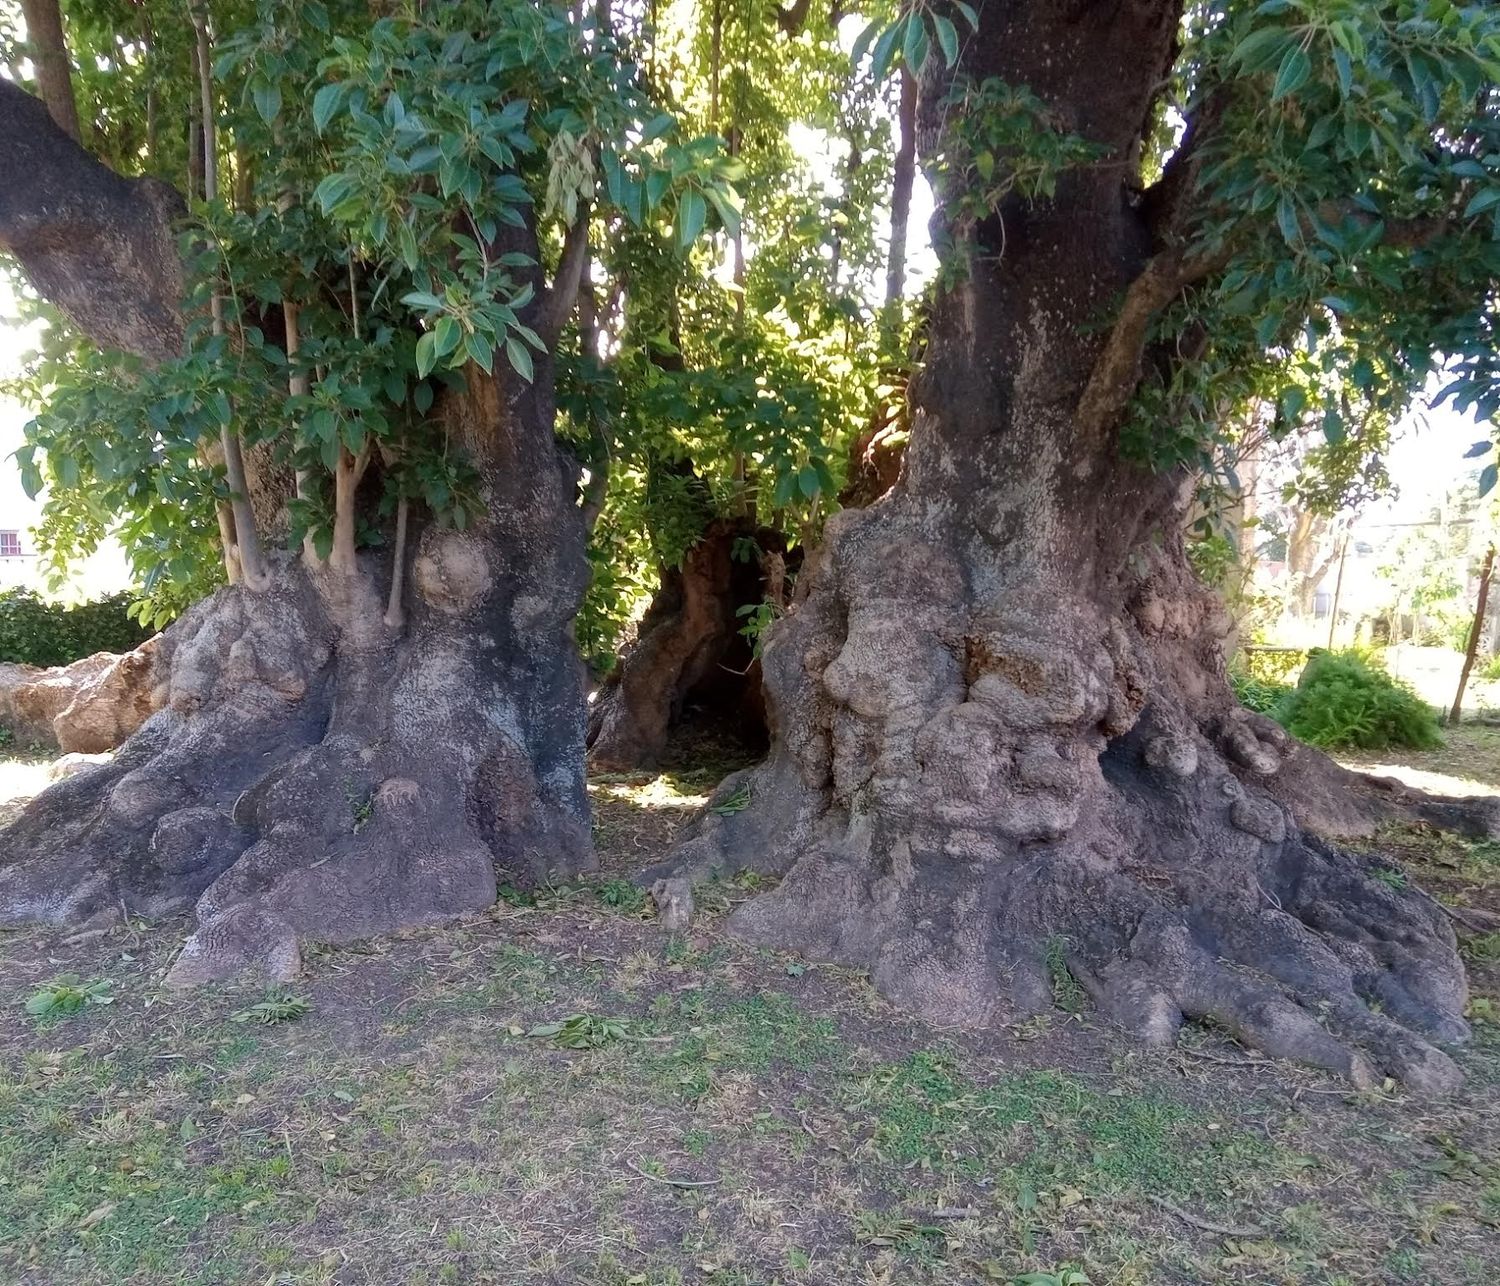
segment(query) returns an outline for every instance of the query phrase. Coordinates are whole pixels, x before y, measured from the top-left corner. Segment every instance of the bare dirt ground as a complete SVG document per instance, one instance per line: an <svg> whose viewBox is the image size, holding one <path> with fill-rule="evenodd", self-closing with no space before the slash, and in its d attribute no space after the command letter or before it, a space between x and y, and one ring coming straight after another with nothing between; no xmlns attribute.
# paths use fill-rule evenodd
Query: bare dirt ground
<svg viewBox="0 0 1500 1286"><path fill-rule="evenodd" d="M938 1029L891 1009L860 975L738 945L723 932L724 913L754 888L725 884L705 897L711 913L687 940L667 940L625 875L658 857L722 772L715 763L691 771L597 778L592 787L605 870L595 882L533 896L510 890L493 912L447 929L312 954L305 983L287 993L229 987L173 995L158 985L185 925L133 923L78 942L43 933L0 934L0 1282L24 1284L539 1283L658 1286L674 1283L1027 1283L1496 1283L1500 1263L1500 936L1465 933L1475 982L1476 1043L1459 1055L1469 1079L1459 1096L1435 1103L1389 1088L1361 1095L1319 1074L1258 1058L1209 1028L1190 1031L1176 1052L1143 1052L1094 1020L1071 978L1057 978L1057 1014L986 1034ZM1398 833L1384 879L1420 879L1456 908L1500 910L1500 854L1430 834ZM1500 735L1485 766L1473 749L1438 767L1500 781ZM35 996L77 1012L26 1013ZM0 797L14 771L0 764Z"/></svg>

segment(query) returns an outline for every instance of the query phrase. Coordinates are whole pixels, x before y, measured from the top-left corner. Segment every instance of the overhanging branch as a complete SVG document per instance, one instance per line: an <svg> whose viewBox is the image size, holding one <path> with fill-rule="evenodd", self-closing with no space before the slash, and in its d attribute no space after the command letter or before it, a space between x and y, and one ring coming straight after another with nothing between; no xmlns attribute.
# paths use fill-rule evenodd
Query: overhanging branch
<svg viewBox="0 0 1500 1286"><path fill-rule="evenodd" d="M1103 351L1096 361L1077 410L1077 421L1084 432L1096 436L1111 426L1135 392L1153 318L1187 287L1224 268L1232 254L1227 245L1215 250L1191 254L1180 248L1155 255L1130 285Z"/></svg>
<svg viewBox="0 0 1500 1286"><path fill-rule="evenodd" d="M537 332L549 348L554 347L575 305L584 267L588 257L591 206L585 201L580 206L575 220L567 231L558 268L539 315Z"/></svg>
<svg viewBox="0 0 1500 1286"><path fill-rule="evenodd" d="M34 288L103 348L127 351L154 363L180 353L183 341L181 305L183 273L172 224L183 212L182 199L172 188L153 179L125 179L95 159L55 124L41 102L9 82L0 79L0 250L15 256Z"/></svg>

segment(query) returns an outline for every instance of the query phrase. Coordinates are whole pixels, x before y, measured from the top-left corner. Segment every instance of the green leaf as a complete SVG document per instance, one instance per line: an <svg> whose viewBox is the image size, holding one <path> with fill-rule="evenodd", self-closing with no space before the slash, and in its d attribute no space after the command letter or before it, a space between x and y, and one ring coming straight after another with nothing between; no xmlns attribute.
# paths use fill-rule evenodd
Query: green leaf
<svg viewBox="0 0 1500 1286"><path fill-rule="evenodd" d="M440 359L448 356L456 350L462 338L462 332L456 318L445 315L438 318L433 331L435 356Z"/></svg>
<svg viewBox="0 0 1500 1286"><path fill-rule="evenodd" d="M1294 203L1290 195L1284 194L1278 202L1276 216L1279 228L1286 243L1290 246L1296 247L1301 242L1301 233Z"/></svg>
<svg viewBox="0 0 1500 1286"><path fill-rule="evenodd" d="M882 80L889 74L898 40L902 37L908 19L903 17L895 22L882 33L876 43L872 57L872 74L877 81Z"/></svg>
<svg viewBox="0 0 1500 1286"><path fill-rule="evenodd" d="M948 67L952 67L957 63L959 49L957 32L951 20L941 14L935 14L932 19L934 28Z"/></svg>
<svg viewBox="0 0 1500 1286"><path fill-rule="evenodd" d="M1246 74L1253 74L1269 68L1277 59L1287 41L1292 38L1285 28L1266 28L1254 32L1236 46L1230 57Z"/></svg>
<svg viewBox="0 0 1500 1286"><path fill-rule="evenodd" d="M741 212L723 192L716 188L710 188L707 194L727 233L732 237L739 235L741 228Z"/></svg>
<svg viewBox="0 0 1500 1286"><path fill-rule="evenodd" d="M613 150L602 150L600 157L600 163L605 175L606 187L611 203L616 207L623 209L624 203L624 177L619 157Z"/></svg>
<svg viewBox="0 0 1500 1286"><path fill-rule="evenodd" d="M902 53L905 64L914 74L920 71L926 60L931 47L925 24L919 18L911 17L907 21Z"/></svg>
<svg viewBox="0 0 1500 1286"><path fill-rule="evenodd" d="M856 38L851 50L851 65L857 68L862 61L872 42L881 31L879 21L872 21L865 26Z"/></svg>
<svg viewBox="0 0 1500 1286"><path fill-rule="evenodd" d="M1500 187L1493 187L1476 194L1468 203L1464 212L1464 218L1472 217L1493 208L1500 207Z"/></svg>
<svg viewBox="0 0 1500 1286"><path fill-rule="evenodd" d="M314 95L312 106L312 112L315 129L321 134L325 129L340 105L343 95L343 85L335 83L322 86Z"/></svg>
<svg viewBox="0 0 1500 1286"><path fill-rule="evenodd" d="M820 480L817 472L810 463L802 467L797 473L797 485L803 496L810 500L816 498L820 490Z"/></svg>
<svg viewBox="0 0 1500 1286"><path fill-rule="evenodd" d="M653 170L646 178L646 203L648 210L654 211L659 205L670 183L670 174L665 170Z"/></svg>
<svg viewBox="0 0 1500 1286"><path fill-rule="evenodd" d="M524 380L529 383L533 378L533 363L530 351L526 346L513 337L508 337L505 342L505 349L508 360L515 371Z"/></svg>
<svg viewBox="0 0 1500 1286"><path fill-rule="evenodd" d="M431 373L436 364L437 359L434 336L432 332L428 331L423 333L416 344L415 355L416 366L419 377L424 378Z"/></svg>
<svg viewBox="0 0 1500 1286"><path fill-rule="evenodd" d="M1490 440L1484 440L1473 444L1466 452L1463 458L1468 459L1478 458L1489 453L1492 448L1493 444Z"/></svg>
<svg viewBox="0 0 1500 1286"><path fill-rule="evenodd" d="M252 95L257 112L265 123L271 124L280 113L282 105L282 94L280 88L275 83L259 82L252 86Z"/></svg>
<svg viewBox="0 0 1500 1286"><path fill-rule="evenodd" d="M1500 476L1500 468L1492 462L1482 470L1479 476L1479 497L1484 497L1495 487L1497 480Z"/></svg>
<svg viewBox="0 0 1500 1286"><path fill-rule="evenodd" d="M468 357L488 373L492 368L494 353L493 345L487 336L477 332L468 336L465 341L465 347Z"/></svg>
<svg viewBox="0 0 1500 1286"><path fill-rule="evenodd" d="M701 193L694 189L688 189L681 194L678 201L677 229L679 245L684 249L692 245L701 232L706 219L707 205Z"/></svg>
<svg viewBox="0 0 1500 1286"><path fill-rule="evenodd" d="M1280 65L1272 94L1272 102L1275 102L1299 89L1309 78L1311 71L1311 61L1306 51L1299 47L1294 47L1287 52Z"/></svg>

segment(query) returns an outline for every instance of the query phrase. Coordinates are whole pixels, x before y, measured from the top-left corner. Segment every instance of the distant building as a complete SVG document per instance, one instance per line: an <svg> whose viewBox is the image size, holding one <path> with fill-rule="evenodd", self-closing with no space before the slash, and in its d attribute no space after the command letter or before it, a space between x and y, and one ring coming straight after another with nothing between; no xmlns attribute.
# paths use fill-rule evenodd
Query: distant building
<svg viewBox="0 0 1500 1286"><path fill-rule="evenodd" d="M113 539L106 542L95 554L70 571L65 583L53 591L48 572L38 554L32 530L42 518L42 500L27 497L14 454L24 443L24 427L32 415L12 400L0 398L0 591L24 586L44 595L70 601L86 601L130 588L131 576L123 549Z"/></svg>

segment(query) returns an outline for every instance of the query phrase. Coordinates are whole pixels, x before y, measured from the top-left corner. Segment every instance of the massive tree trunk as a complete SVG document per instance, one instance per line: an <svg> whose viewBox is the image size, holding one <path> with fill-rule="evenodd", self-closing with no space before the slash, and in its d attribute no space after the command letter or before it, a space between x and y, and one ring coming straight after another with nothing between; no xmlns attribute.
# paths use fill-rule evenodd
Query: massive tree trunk
<svg viewBox="0 0 1500 1286"><path fill-rule="evenodd" d="M45 791L0 838L0 925L83 922L196 907L197 926L172 973L173 982L196 982L254 968L282 978L297 970L300 941L338 942L479 910L494 901L497 863L524 880L571 876L593 864L583 772L583 673L570 632L587 573L574 472L553 442L552 359L539 355L533 382L469 371L467 392L448 396L445 426L479 472L484 513L464 531L427 525L402 553L407 617L384 611L392 573L389 553L363 552L346 568L279 553L271 558L268 589L232 585L191 609L161 639L167 703L108 763ZM17 255L37 286L97 340L160 361L180 346L180 267L174 255L146 255L172 243L170 192L110 174L54 129L35 101L0 82L0 247ZM257 515L274 515L290 493L290 478L251 475ZM557 304L543 291L535 310Z"/></svg>
<svg viewBox="0 0 1500 1286"><path fill-rule="evenodd" d="M1095 324L1143 274L1156 246L1119 168L1101 164L1062 175L1055 200L1029 205L1015 198L975 229L950 228L968 262L936 303L926 363L913 382L913 432L899 483L872 507L836 514L804 576L811 588L798 609L773 631L763 657L774 748L766 763L720 786L749 806L707 812L666 870L697 875L746 867L784 876L777 888L738 909L731 924L746 939L868 969L884 994L938 1022L989 1024L1049 1009L1057 971L1071 971L1106 1016L1152 1044L1171 1042L1184 1019L1214 1019L1257 1047L1333 1069L1364 1085L1388 1072L1427 1090L1452 1086L1459 1072L1438 1045L1464 1039L1465 977L1445 913L1418 891L1381 883L1366 863L1304 832L1299 818L1359 826L1369 815L1332 766L1234 702L1222 668L1223 607L1190 573L1181 537L1190 480L1148 474L1120 460L1110 417L1097 414L1101 382L1130 384L1115 341ZM1173 56L1179 6L1162 0L1063 5L1051 0L1011 0L986 6L960 71L1031 87L1069 129L1128 157ZM943 117L946 85L924 76L920 139L927 152Z"/></svg>

